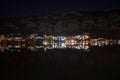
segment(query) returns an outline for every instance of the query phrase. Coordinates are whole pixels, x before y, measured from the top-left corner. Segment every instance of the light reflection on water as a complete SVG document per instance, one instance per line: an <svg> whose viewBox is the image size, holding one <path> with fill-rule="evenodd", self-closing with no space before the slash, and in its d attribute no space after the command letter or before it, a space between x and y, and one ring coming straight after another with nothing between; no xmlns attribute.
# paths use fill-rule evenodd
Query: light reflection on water
<svg viewBox="0 0 120 80"><path fill-rule="evenodd" d="M63 42L55 43L54 42L45 44L40 43L30 44L23 43L3 44L1 42L0 49L1 53L0 55L0 59L2 68L1 69L5 74L9 75L11 74L11 76L18 74L20 77L28 74L28 76L34 76L34 80L36 77L36 73L41 79L41 76L45 76L46 78L46 74L52 76L56 76L60 77L65 75L70 76L77 75L79 76L83 74L87 75L86 74L90 75L91 74L94 78L94 74L102 72L102 73L106 73L108 71L113 74L117 71L118 72L119 71L120 73L120 53L120 46L116 46L116 45L120 45L120 40L116 40L100 39L91 39L89 40L84 40L77 42L72 41L72 43L67 43ZM110 72L113 71L115 72Z"/></svg>

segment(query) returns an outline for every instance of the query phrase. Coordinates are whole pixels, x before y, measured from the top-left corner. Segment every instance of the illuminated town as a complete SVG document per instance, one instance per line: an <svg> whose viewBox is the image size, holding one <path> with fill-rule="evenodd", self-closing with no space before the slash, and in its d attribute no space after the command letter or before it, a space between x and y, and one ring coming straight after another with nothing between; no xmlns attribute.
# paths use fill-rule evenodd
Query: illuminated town
<svg viewBox="0 0 120 80"><path fill-rule="evenodd" d="M66 48L82 50L89 51L91 46L100 46L98 47L102 46L113 45L118 45L120 44L120 40L105 39L103 38L92 39L89 34L90 33L81 34L83 35L67 36L54 36L48 35L40 36L35 33L28 35L30 36L25 37L21 36L20 32L19 34L15 35L16 34L5 35L1 35L0 38L0 51L3 52L4 50L17 51L19 52L20 50L18 49L25 48L26 48L32 51L35 51L37 49L44 49L45 51L53 49L62 49Z"/></svg>

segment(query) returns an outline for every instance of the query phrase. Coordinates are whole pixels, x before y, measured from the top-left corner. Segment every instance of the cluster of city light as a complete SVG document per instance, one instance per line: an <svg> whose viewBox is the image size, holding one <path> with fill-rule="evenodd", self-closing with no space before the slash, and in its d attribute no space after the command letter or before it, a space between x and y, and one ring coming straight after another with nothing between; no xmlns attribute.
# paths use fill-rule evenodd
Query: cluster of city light
<svg viewBox="0 0 120 80"><path fill-rule="evenodd" d="M32 51L36 50L37 49L44 49L45 51L49 49L61 49L68 48L82 50L89 50L91 46L100 46L113 45L115 44L120 45L120 40L105 39L103 38L91 39L88 33L82 35L68 36L55 36L49 35L39 36L39 35L35 33L28 35L30 36L25 37L21 36L20 32L19 34L16 35L12 34L5 36L6 35L1 35L0 38L0 50L2 53L5 49L6 50L16 51L16 48L17 50L18 48L17 52L18 51L20 52L19 48L20 49L22 48L26 48L31 50ZM6 44L7 46L2 45L2 44ZM1 42L3 41L4 43Z"/></svg>
<svg viewBox="0 0 120 80"><path fill-rule="evenodd" d="M109 39L111 40L100 38L96 39L91 39L90 41L90 45L93 46L100 46L111 45L118 44L119 46L119 40L115 40Z"/></svg>
<svg viewBox="0 0 120 80"><path fill-rule="evenodd" d="M31 51L35 51L39 49L44 49L45 51L53 49L66 49L64 48L75 49L89 51L91 46L100 46L115 45L120 45L120 40L115 40L109 39L111 40L100 38L96 39L85 40L77 41L73 39L69 41L62 42L56 43L55 42L51 43L47 42L48 41L43 41L43 43L41 44L29 45L29 46L25 44L10 45L0 45L0 51L3 52L6 50L13 51L15 51L20 52L21 50L21 49L25 48L31 50Z"/></svg>
<svg viewBox="0 0 120 80"><path fill-rule="evenodd" d="M81 35L69 36L59 36L47 35L41 36L36 33L32 33L32 34L25 36L24 34L24 36L20 33L16 34L12 34L6 35L0 35L0 42L3 41L16 41L21 42L19 41L25 42L27 40L42 40L53 41L62 42L60 41L71 40L71 41L74 40L83 40L91 38L90 37L88 33L85 33Z"/></svg>

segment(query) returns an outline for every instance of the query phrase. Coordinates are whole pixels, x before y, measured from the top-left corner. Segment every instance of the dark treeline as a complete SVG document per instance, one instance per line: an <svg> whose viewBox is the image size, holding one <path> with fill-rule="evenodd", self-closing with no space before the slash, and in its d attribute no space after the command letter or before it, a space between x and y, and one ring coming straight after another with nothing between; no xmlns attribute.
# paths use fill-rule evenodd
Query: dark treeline
<svg viewBox="0 0 120 80"><path fill-rule="evenodd" d="M0 32L3 33L13 33L17 32L26 33L33 33L33 32L41 34L52 34L57 35L61 34L64 35L79 34L85 32L90 32L92 34L98 34L98 35L111 33L113 34L118 32L119 30L120 32L120 11L116 11L100 12L80 12L73 11L69 12L65 12L60 14L53 14L37 16L18 17L10 18L1 18L0 21Z"/></svg>

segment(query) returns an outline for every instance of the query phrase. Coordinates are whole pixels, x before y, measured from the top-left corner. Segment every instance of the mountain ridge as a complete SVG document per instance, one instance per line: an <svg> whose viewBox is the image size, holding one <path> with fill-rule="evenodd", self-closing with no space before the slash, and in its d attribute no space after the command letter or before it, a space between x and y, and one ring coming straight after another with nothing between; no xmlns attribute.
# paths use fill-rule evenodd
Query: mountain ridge
<svg viewBox="0 0 120 80"><path fill-rule="evenodd" d="M47 15L33 16L17 17L9 18L0 18L0 32L3 33L19 33L17 32L24 33L32 33L47 34L51 34L49 35L56 34L61 34L66 35L66 34L70 35L73 34L77 34L87 32L92 33L97 32L103 34L101 33L107 32L105 33L115 32L119 32L120 30L120 10L113 10L115 11L111 11L89 12L84 12L76 11L66 12L59 14L51 14Z"/></svg>

